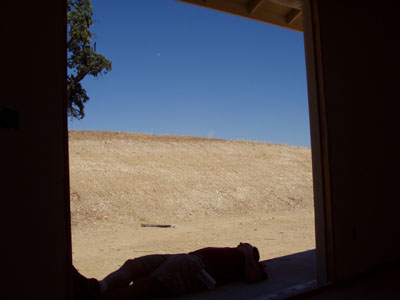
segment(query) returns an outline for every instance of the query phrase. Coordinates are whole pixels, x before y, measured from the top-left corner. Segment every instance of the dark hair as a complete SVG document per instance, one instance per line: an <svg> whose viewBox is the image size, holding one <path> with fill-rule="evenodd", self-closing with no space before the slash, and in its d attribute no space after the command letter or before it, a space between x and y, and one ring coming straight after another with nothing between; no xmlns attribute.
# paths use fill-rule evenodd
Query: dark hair
<svg viewBox="0 0 400 300"><path fill-rule="evenodd" d="M258 247L253 247L253 254L254 258L256 261L257 262L259 261L260 257L259 252L257 248Z"/></svg>

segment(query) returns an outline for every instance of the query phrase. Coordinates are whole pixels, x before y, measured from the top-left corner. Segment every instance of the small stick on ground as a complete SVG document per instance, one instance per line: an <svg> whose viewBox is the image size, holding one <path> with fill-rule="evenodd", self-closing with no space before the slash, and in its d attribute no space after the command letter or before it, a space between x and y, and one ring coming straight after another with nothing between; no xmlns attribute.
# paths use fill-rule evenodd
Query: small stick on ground
<svg viewBox="0 0 400 300"><path fill-rule="evenodd" d="M175 228L178 226L174 224L169 225L153 224L142 223L141 226L142 227L151 227L166 228Z"/></svg>

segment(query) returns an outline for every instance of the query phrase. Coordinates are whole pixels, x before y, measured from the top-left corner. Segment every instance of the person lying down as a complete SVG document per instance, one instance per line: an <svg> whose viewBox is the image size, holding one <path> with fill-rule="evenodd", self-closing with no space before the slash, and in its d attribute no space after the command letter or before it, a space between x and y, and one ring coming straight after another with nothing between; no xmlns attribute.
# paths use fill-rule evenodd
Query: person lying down
<svg viewBox="0 0 400 300"><path fill-rule="evenodd" d="M235 247L209 247L182 254L153 254L127 260L120 268L107 276L103 280L89 279L81 275L73 266L74 300L83 300L96 299L103 300L133 300L164 296L178 296L193 292L210 289L220 285L237 281L257 282L268 278L265 266L259 262L259 252L257 248L248 243L241 243Z"/></svg>

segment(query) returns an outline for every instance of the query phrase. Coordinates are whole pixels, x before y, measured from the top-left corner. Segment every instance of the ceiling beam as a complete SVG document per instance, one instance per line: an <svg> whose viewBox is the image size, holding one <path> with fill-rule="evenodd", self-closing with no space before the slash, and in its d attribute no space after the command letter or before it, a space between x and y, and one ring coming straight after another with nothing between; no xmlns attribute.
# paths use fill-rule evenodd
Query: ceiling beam
<svg viewBox="0 0 400 300"><path fill-rule="evenodd" d="M272 2L288 7L297 9L301 9L303 5L303 0L270 0L268 1Z"/></svg>
<svg viewBox="0 0 400 300"><path fill-rule="evenodd" d="M295 9L291 9L287 14L285 17L285 19L288 25L292 24L301 14L301 10Z"/></svg>
<svg viewBox="0 0 400 300"><path fill-rule="evenodd" d="M250 15L254 13L262 4L265 0L251 0L248 5L247 8Z"/></svg>
<svg viewBox="0 0 400 300"><path fill-rule="evenodd" d="M285 28L293 30L303 32L302 22L295 22L292 19L292 24L288 24L285 17L286 15L279 12L259 8L252 14L249 13L249 1L244 1L246 2L235 0L175 0L177 1L195 5L239 16L271 24ZM268 2L273 0L266 0L262 3L268 4ZM302 17L300 13L300 15L297 20Z"/></svg>

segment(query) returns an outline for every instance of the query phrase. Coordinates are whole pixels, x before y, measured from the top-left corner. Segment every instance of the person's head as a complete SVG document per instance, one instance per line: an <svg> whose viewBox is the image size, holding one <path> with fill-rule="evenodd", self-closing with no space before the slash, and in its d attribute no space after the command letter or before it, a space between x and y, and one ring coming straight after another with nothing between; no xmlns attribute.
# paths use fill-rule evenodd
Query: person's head
<svg viewBox="0 0 400 300"><path fill-rule="evenodd" d="M253 256L256 262L258 262L260 258L259 252L257 248L258 247L255 247L249 243L242 243L242 241L239 245L239 246L243 245L248 248L251 248L253 253Z"/></svg>
<svg viewBox="0 0 400 300"><path fill-rule="evenodd" d="M256 262L259 262L260 256L258 249L258 248L253 246L253 255Z"/></svg>
<svg viewBox="0 0 400 300"><path fill-rule="evenodd" d="M256 261L258 266L262 273L262 277L263 279L267 279L268 277L267 269L265 264L259 261L260 260L260 256L259 251L257 247L252 246L253 248L253 256L255 260Z"/></svg>

